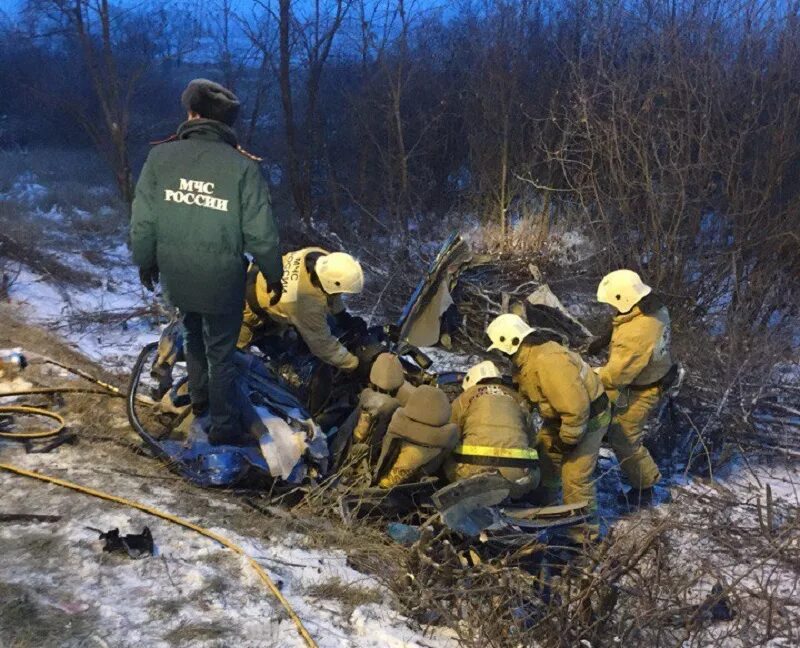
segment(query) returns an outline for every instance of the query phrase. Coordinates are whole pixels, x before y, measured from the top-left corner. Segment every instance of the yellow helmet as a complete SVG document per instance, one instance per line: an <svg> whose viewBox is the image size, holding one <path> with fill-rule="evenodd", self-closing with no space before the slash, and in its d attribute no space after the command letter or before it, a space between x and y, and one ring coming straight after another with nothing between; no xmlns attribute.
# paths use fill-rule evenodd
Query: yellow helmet
<svg viewBox="0 0 800 648"><path fill-rule="evenodd" d="M356 294L362 292L364 285L364 274L359 262L349 254L341 252L336 252L321 257L316 261L315 270L324 291L329 294L338 294L343 293Z"/></svg>
<svg viewBox="0 0 800 648"><path fill-rule="evenodd" d="M486 350L498 349L508 355L513 355L518 349L525 337L535 330L517 315L507 313L499 316L492 321L487 328L486 332L493 344Z"/></svg>
<svg viewBox="0 0 800 648"><path fill-rule="evenodd" d="M470 368L463 381L462 386L465 391L474 386L487 379L500 378L501 374L496 365L490 361L484 361Z"/></svg>
<svg viewBox="0 0 800 648"><path fill-rule="evenodd" d="M597 301L612 305L621 313L627 313L647 295L651 293L651 288L643 282L636 272L626 269L620 269L607 274L600 282L597 292Z"/></svg>

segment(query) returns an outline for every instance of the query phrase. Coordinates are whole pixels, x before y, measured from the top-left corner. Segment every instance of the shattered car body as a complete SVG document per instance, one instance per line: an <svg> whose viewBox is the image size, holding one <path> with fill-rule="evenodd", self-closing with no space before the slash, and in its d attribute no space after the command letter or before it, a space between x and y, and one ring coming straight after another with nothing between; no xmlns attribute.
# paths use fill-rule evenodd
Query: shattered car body
<svg viewBox="0 0 800 648"><path fill-rule="evenodd" d="M435 375L427 371L432 362L417 347L437 345L458 325L457 307L453 296L463 275L488 263L490 259L474 255L462 237L454 234L447 240L421 280L395 324L368 327L360 317L352 317L344 329L331 319L331 330L360 361L359 370L351 374L340 372L312 355L299 336L290 334L261 349L262 354L237 352L238 386L241 412L253 442L246 445L212 446L192 422L185 380L172 375L182 360L182 325L176 321L165 329L159 342L144 348L135 366L129 390L129 420L150 450L187 478L203 486L230 486L276 480L294 484L326 474L330 459L327 441L356 406L359 392L367 382L370 366L379 354L389 350L401 358L408 380L415 385L426 383L454 384L463 378L456 372ZM547 287L542 285L525 303L528 319L534 324L558 329L567 340L582 340L589 332L571 316ZM142 398L153 400L152 412L141 406Z"/></svg>
<svg viewBox="0 0 800 648"><path fill-rule="evenodd" d="M236 358L238 399L244 427L249 431L250 443L242 445L211 445L205 432L191 414L185 376L172 377L177 364L182 358L179 327L172 325L165 330L160 341L146 346L140 354L134 367L128 394L128 415L130 423L152 453L186 478L201 486L256 485L276 476L290 484L301 483L306 477L326 473L328 457L327 443L321 429L313 420L296 396L278 384L255 357L238 352ZM179 349L174 353L164 351L174 346ZM149 406L142 406L150 399Z"/></svg>
<svg viewBox="0 0 800 648"><path fill-rule="evenodd" d="M463 325L463 319L459 313L459 295L465 284L479 284L483 273L491 272L494 259L490 256L474 254L467 243L459 236L455 234L448 238L415 290L397 322L398 338L418 347L428 347L447 342L450 335ZM533 326L556 332L568 346L577 349L583 348L594 336L581 322L571 315L547 284L540 281L538 269L531 265L531 276L538 278L528 281L525 285L537 286L529 294L519 295L514 302L509 294L498 296L500 302L491 314L499 315L505 306L522 317ZM487 315L493 309L490 305Z"/></svg>

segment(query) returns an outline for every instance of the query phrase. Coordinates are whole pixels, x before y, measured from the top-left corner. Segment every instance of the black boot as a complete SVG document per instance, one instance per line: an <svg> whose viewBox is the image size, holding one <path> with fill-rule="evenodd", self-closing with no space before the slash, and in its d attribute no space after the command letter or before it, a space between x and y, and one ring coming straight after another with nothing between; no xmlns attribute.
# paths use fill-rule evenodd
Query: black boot
<svg viewBox="0 0 800 648"><path fill-rule="evenodd" d="M651 506L654 504L655 494L654 487L640 489L632 488L627 493L623 492L618 497L618 501L621 505L625 506L630 510L634 510Z"/></svg>

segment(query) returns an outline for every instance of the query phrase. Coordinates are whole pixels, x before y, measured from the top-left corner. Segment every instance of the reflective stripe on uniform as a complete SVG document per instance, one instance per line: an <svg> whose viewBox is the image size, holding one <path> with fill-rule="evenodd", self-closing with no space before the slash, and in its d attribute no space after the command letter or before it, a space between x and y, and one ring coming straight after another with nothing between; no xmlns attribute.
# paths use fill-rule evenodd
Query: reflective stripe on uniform
<svg viewBox="0 0 800 648"><path fill-rule="evenodd" d="M532 461L538 460L538 452L532 448L501 448L488 446L468 445L458 445L452 453L460 455L515 459L520 459Z"/></svg>
<svg viewBox="0 0 800 648"><path fill-rule="evenodd" d="M529 469L538 467L538 452L532 448L501 448L488 446L468 445L460 445L453 450L453 459L458 463L500 468L514 468Z"/></svg>

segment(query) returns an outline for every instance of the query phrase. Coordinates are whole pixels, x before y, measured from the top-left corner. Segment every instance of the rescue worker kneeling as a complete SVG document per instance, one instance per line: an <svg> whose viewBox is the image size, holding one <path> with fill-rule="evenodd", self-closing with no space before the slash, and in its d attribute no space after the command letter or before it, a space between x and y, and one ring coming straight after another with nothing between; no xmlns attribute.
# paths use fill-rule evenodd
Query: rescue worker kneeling
<svg viewBox="0 0 800 648"><path fill-rule="evenodd" d="M445 473L449 481L454 482L480 473L499 472L510 484L510 495L514 500L537 488L540 478L537 453L532 442L526 402L517 392L503 384L500 372L493 362L485 361L471 368L463 381L463 392L452 404L451 421L459 427L461 435L460 443L445 463Z"/></svg>
<svg viewBox="0 0 800 648"><path fill-rule="evenodd" d="M338 466L348 453L348 449L352 443L364 444L370 447L369 456L370 464L374 463L392 416L402 404L399 398L401 390L408 394L407 388L414 389L405 382L405 374L398 356L387 352L379 355L374 361L370 370L369 385L360 393L358 405L340 427L332 444L332 452Z"/></svg>
<svg viewBox="0 0 800 648"><path fill-rule="evenodd" d="M516 369L515 379L522 394L537 406L543 421L538 440L543 485L551 492L562 482L564 504L573 504L586 500L591 511L596 513L596 496L593 477L601 443L611 419L611 407L600 380L579 355L559 344L547 332L534 329L516 315L505 314L496 318L486 330L492 342L489 350L498 349L511 357ZM574 541L597 538L599 527L595 519L582 529L576 528L570 530L570 535Z"/></svg>
<svg viewBox="0 0 800 648"><path fill-rule="evenodd" d="M244 316L237 345L239 349L244 349L265 336L281 335L288 326L293 326L314 355L327 364L349 372L358 368L358 358L347 350L331 332L327 319L329 314L340 319L349 318L340 295L361 293L364 285L363 271L357 260L347 253L330 253L320 248L305 248L283 255L284 270L280 288L271 287L255 263L251 265L248 271Z"/></svg>
<svg viewBox="0 0 800 648"><path fill-rule="evenodd" d="M436 473L445 459L457 444L459 437L457 425L450 423L451 409L447 396L434 386L422 385L411 393L406 405L397 410L392 417L382 444L381 453L377 463L374 480L380 488L389 488L403 483L412 482Z"/></svg>

